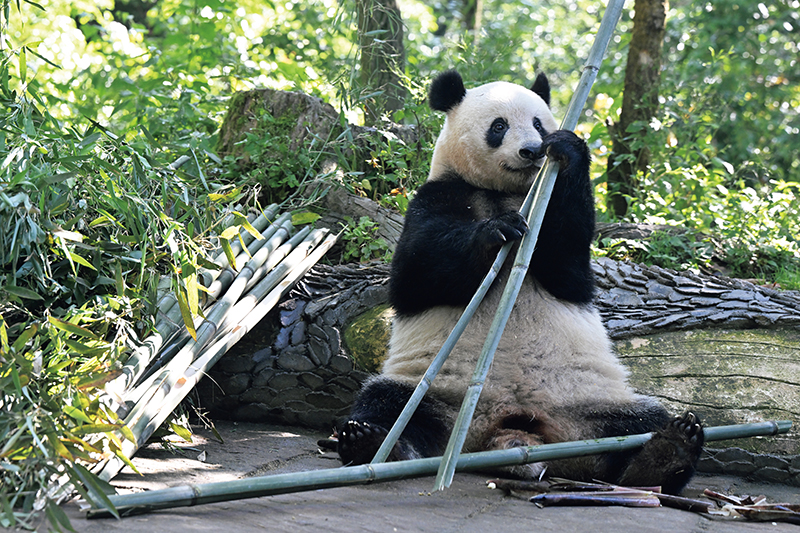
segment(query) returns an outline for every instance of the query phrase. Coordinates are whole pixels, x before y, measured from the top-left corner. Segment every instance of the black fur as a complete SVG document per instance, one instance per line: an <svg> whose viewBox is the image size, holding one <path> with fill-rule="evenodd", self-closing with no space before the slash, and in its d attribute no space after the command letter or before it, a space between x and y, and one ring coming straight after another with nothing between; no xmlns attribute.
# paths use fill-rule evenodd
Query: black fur
<svg viewBox="0 0 800 533"><path fill-rule="evenodd" d="M452 173L441 179L428 182L418 189L407 211L404 229L394 255L390 285L390 302L400 315L412 315L438 305L466 305L489 269L499 249L505 242L519 240L527 230L524 219L515 211L506 211L510 194L478 188L468 184L458 174ZM589 171L589 154L585 143L572 132L561 130L545 137L542 148L562 165L544 218L528 275L534 276L554 297L580 304L589 303L593 297L594 284L590 264L590 245L594 230L594 208Z"/></svg>
<svg viewBox="0 0 800 533"><path fill-rule="evenodd" d="M337 428L338 440L338 452L343 464L364 464L371 461L381 444L413 393L413 387L382 377L367 382L360 392L352 408L350 418ZM424 397L389 456L389 460L401 460L442 455L451 430L444 414L447 407L437 400Z"/></svg>
<svg viewBox="0 0 800 533"><path fill-rule="evenodd" d="M466 91L460 74L454 70L450 70L438 75L433 81L429 90L429 104L431 108L438 111L447 112L458 105L462 101L466 95Z"/></svg>
<svg viewBox="0 0 800 533"><path fill-rule="evenodd" d="M540 96L549 107L550 101L550 87L548 79L544 73L537 74L537 76L531 88L532 91Z"/></svg>

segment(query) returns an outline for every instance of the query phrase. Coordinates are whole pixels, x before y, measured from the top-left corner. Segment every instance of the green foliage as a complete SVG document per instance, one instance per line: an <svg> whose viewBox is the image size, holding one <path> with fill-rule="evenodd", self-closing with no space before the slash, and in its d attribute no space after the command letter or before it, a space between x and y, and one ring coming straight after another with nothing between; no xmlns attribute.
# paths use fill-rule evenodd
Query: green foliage
<svg viewBox="0 0 800 533"><path fill-rule="evenodd" d="M376 236L378 228L377 224L368 217L362 216L357 223L350 217L345 218L347 225L343 232L342 237L344 244L344 250L342 254L342 261L356 261L363 262L375 259L381 259L388 262L391 258L391 253L385 240Z"/></svg>
<svg viewBox="0 0 800 533"><path fill-rule="evenodd" d="M298 148L292 148L290 134L296 125L297 117L287 113L277 118L267 112L263 112L258 116L257 125L252 130L245 133L245 138L241 145L241 153L224 157L221 179L234 181L242 179L263 189L263 198L266 203L280 203L287 199L306 179L312 173L319 154L314 152L314 137ZM242 152L245 156L243 163Z"/></svg>
<svg viewBox="0 0 800 533"><path fill-rule="evenodd" d="M403 212L416 187L425 180L442 117L424 104L427 80L436 72L457 66L470 86L498 78L526 84L537 70L550 75L555 113L562 116L602 15L600 4L583 0L541 3L486 1L480 32L436 31L437 21L464 19L454 3L403 2L408 67L403 78L411 97L393 119L416 128L417 142L403 141L386 127L376 129L367 161L354 160L352 123L360 121L363 95L359 88L354 14L351 5L327 0L294 0L283 4L259 0L163 0L144 13L125 12L123 2L74 0L46 5L3 0L0 12L0 284L0 488L0 524L30 526L32 510L45 508L55 529L63 523L46 485L56 476L68 475L75 483L92 480L74 461L95 459L94 449L119 447L110 431L119 423L111 409L95 400L100 386L111 377L134 340L146 334L152 322L158 279L169 276L187 313L197 312L197 268L204 263L204 240L230 204L252 202L257 190L289 201L306 178L317 178L317 162L331 156L341 170L330 175L350 189ZM606 242L606 253L678 268L705 267L722 260L734 275L761 277L798 289L800 161L796 156L800 110L797 0L734 2L672 3L668 17L660 117L651 124L636 124L626 133L651 152L651 161L631 210L630 221L677 225L689 230L682 236L658 236L644 243ZM262 115L259 128L242 142L256 165L245 168L216 157L217 131L231 94L261 86L319 95L342 110L342 122L335 139L315 139L298 151L289 151L282 120ZM601 196L608 139L604 121L618 116L631 19L626 12L598 77L586 122L580 128L596 155L595 176ZM374 222L351 220L344 235L347 260L387 259L386 244L376 240Z"/></svg>

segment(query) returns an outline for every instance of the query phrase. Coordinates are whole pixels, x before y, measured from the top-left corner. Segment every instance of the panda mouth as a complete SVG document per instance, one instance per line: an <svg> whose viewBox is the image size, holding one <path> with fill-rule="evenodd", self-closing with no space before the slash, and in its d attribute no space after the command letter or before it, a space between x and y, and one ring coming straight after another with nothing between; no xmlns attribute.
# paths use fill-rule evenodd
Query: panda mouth
<svg viewBox="0 0 800 533"><path fill-rule="evenodd" d="M501 167L506 171L516 173L523 173L527 174L538 171L542 165L538 162L530 161L526 161L522 166L516 167L504 162L501 163Z"/></svg>

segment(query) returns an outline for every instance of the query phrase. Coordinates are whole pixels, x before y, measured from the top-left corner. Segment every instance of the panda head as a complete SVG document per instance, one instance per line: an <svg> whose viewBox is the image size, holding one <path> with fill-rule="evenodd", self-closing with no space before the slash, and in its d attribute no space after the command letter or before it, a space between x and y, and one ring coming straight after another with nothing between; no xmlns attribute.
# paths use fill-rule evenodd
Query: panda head
<svg viewBox="0 0 800 533"><path fill-rule="evenodd" d="M446 113L446 120L436 143L431 166L430 180L438 179L447 172L456 172L469 183L480 188L517 193L527 191L545 158L541 148L543 137L559 128L549 108L550 94L549 83L545 75L539 73L531 89L499 80L466 91L461 76L455 71L446 71L433 80L429 93L429 102L432 109Z"/></svg>

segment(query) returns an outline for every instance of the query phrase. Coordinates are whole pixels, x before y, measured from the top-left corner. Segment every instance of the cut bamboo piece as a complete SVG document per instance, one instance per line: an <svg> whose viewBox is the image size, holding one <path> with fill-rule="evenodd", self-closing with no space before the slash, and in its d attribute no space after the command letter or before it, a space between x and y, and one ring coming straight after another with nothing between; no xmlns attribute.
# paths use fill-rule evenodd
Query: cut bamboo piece
<svg viewBox="0 0 800 533"><path fill-rule="evenodd" d="M427 476L437 471L441 457L430 458L283 474L195 485L184 485L170 488L124 495L114 495L109 497L121 517L155 510L322 489ZM569 442L465 454L458 456L457 469L462 472L483 470L536 462L631 450L642 447L653 435L647 434ZM704 428L706 442L712 441L784 433L791 429L791 420ZM92 508L87 513L87 518L108 517L112 514L106 509Z"/></svg>
<svg viewBox="0 0 800 533"><path fill-rule="evenodd" d="M291 240L292 245L288 250L281 246L291 233L293 227L290 220L290 214L280 216L276 223L280 226L272 225L264 234L263 248L253 250L255 254L244 267L258 265L252 272L245 288L245 292L290 251L303 237ZM176 355L187 343L191 337L187 329L183 328L161 352L148 371L141 376L140 380L144 381ZM223 290L228 289L238 274L228 267L209 287L209 295L216 299ZM201 319L194 324L196 332L202 321ZM262 257L257 254L266 255L266 260L260 265ZM205 311L210 312L211 307Z"/></svg>
<svg viewBox="0 0 800 533"><path fill-rule="evenodd" d="M224 269L231 266L227 257L224 252L220 251L217 255L213 257L212 262L219 266L220 270L210 270L202 268L198 269L198 275L204 286L209 286L220 274ZM252 226L259 232L263 231L271 222L277 213L279 208L278 204L271 204L260 214L253 220L247 217ZM239 238L232 240L230 245L234 256L236 256L243 251L242 245L243 243L245 248L256 238L244 228L239 231Z"/></svg>
<svg viewBox="0 0 800 533"><path fill-rule="evenodd" d="M291 254L293 267L287 270L286 274L247 314L237 317L237 324L229 333L209 347L180 374L174 370L162 381L138 419L126 421L136 438L136 443L128 440L123 441L121 453L130 458L140 446L144 444L199 381L209 368L264 317L279 301L282 296L325 254L336 241L336 237L331 235L318 246L319 241L326 235L327 230L317 230ZM106 462L98 476L107 481L113 478L125 464L119 457L112 457Z"/></svg>
<svg viewBox="0 0 800 533"><path fill-rule="evenodd" d="M174 384L185 372L202 348L198 343L190 343L183 349L159 372L153 375L123 398L128 402L135 402L135 406L130 411L123 422L138 436L137 429L141 426L143 417L147 419L147 410L155 408L160 409L160 401L167 394ZM259 283L262 287L274 287L307 257L325 235L328 230L315 230L277 265L271 274ZM262 298L266 290L257 293L255 289L234 308L233 315L239 320L248 315ZM252 292L257 295L251 298ZM200 336L198 328L198 339Z"/></svg>
<svg viewBox="0 0 800 533"><path fill-rule="evenodd" d="M484 383L505 326L513 308L518 293L526 275L536 243L541 225L558 173L558 165L548 160L534 183L528 196L534 196L528 223L530 230L522 239L504 291L488 335L463 401L462 406L451 433L434 486L434 490L443 490L451 484L456 466L456 460L463 446ZM574 130L598 71L606 50L622 12L624 0L609 0L608 4L585 66L577 89L573 96L561 127L570 131Z"/></svg>

